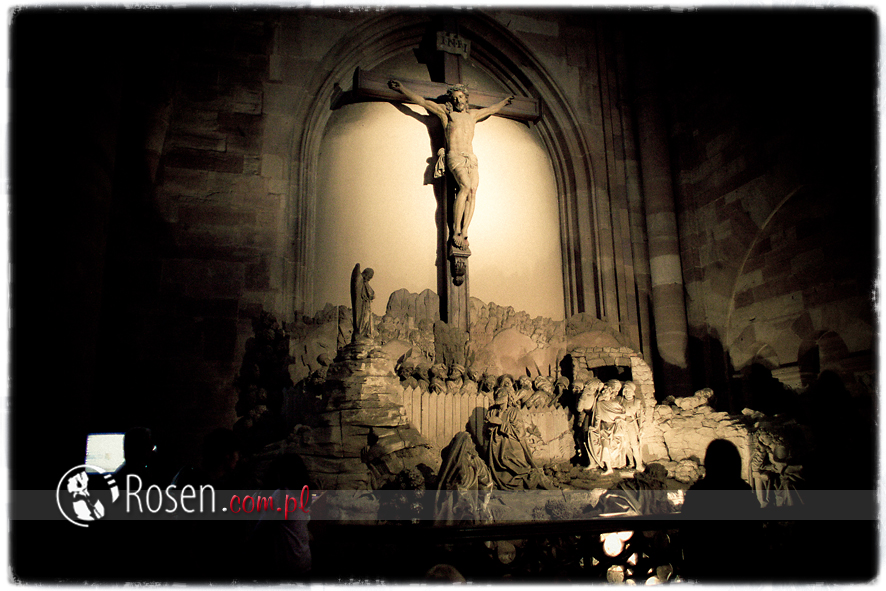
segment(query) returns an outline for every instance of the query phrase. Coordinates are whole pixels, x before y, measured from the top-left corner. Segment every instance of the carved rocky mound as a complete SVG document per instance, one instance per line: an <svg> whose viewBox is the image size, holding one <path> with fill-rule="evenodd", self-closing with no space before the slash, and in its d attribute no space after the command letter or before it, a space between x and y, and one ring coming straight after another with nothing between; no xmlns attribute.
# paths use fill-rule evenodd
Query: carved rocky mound
<svg viewBox="0 0 886 591"><path fill-rule="evenodd" d="M493 303L485 303L476 298L471 298L471 338L469 347L455 343L440 343L438 337L447 332L440 327L438 294L428 289L416 294L401 288L390 295L384 318L376 317L377 339L388 355L398 357L411 349L411 357L416 358L476 365L494 374L510 373L516 375L555 375L559 362L565 356L566 321L556 321L542 317L531 317L528 313ZM349 341L351 326L349 308L328 305L312 319L306 318L290 331L293 335L293 352L297 365L289 370L296 383L316 369L316 357L336 346L340 348ZM602 339L606 346L619 344L609 339ZM317 329L320 324L332 325L336 328ZM600 328L612 332L608 325L601 323ZM441 350L448 359L440 360Z"/></svg>
<svg viewBox="0 0 886 591"><path fill-rule="evenodd" d="M566 336L571 348L582 347L627 347L637 350L637 346L630 343L628 338L619 332L608 323L587 313L572 315L566 322Z"/></svg>
<svg viewBox="0 0 886 591"><path fill-rule="evenodd" d="M706 388L689 397L677 398L670 397L654 407L652 420L645 431L642 443L644 459L659 462L667 468L670 476L681 482L691 483L701 477L703 470L697 469L702 463L708 444L715 439L726 439L735 444L742 458L742 477L747 480L750 449L749 426L742 416L717 411L711 406L713 391Z"/></svg>
<svg viewBox="0 0 886 591"><path fill-rule="evenodd" d="M482 342L491 340L495 335L504 330L513 329L540 344L562 340L565 336L565 321L557 321L540 316L532 317L527 313L493 303L486 304L477 298L471 298L470 305L470 318L472 338Z"/></svg>
<svg viewBox="0 0 886 591"><path fill-rule="evenodd" d="M561 360L566 355L565 344L561 339L550 343L540 343L520 332L515 328L509 328L501 331L493 338L487 347L479 351L477 357L477 365L486 368L486 373L501 374L510 374L516 376L528 375L534 378L539 375L550 376L556 376Z"/></svg>
<svg viewBox="0 0 886 591"><path fill-rule="evenodd" d="M386 309L386 316L393 318L403 319L408 317L412 318L416 327L421 320L427 320L432 323L440 319L439 312L440 307L438 295L429 289L425 290L418 294L412 293L405 289L399 289L390 295Z"/></svg>
<svg viewBox="0 0 886 591"><path fill-rule="evenodd" d="M298 334L292 334L290 350L293 358L293 363L289 368L289 373L294 384L306 378L313 372L319 370L323 367L319 359L323 356L330 360L335 359L338 334L335 322L326 322L319 324L314 323L300 326Z"/></svg>
<svg viewBox="0 0 886 591"><path fill-rule="evenodd" d="M372 345L351 344L342 349L328 370L324 387L325 406L310 426L303 424L296 428L283 448L285 453L297 453L302 457L314 481L323 489L379 489L403 470L415 468L433 475L439 467L439 455L409 422L400 401L403 392L393 371L393 361Z"/></svg>

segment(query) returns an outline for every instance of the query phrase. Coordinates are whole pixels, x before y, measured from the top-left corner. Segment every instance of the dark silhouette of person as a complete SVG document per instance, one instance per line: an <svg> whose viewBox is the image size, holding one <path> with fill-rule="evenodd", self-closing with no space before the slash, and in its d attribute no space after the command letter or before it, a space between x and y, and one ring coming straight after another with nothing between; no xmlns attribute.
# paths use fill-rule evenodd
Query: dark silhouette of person
<svg viewBox="0 0 886 591"><path fill-rule="evenodd" d="M852 490L871 490L875 488L876 463L873 456L875 433L870 422L865 424L842 378L835 371L827 370L821 373L805 394L808 412L805 418L812 431L814 453L809 466L809 487L822 489L841 488ZM840 479L833 479L834 467L840 467Z"/></svg>
<svg viewBox="0 0 886 591"><path fill-rule="evenodd" d="M759 578L761 565L753 550L754 544L760 541L760 509L752 489L741 477L741 456L735 445L726 439L716 439L708 445L704 459L705 477L689 488L682 508L685 567L687 578L708 582L746 581Z"/></svg>
<svg viewBox="0 0 886 591"><path fill-rule="evenodd" d="M254 481L240 464L240 453L241 447L239 438L231 429L219 428L209 433L204 439L203 446L202 462L200 467L186 466L175 477L173 482L179 490L188 484L197 487L205 485L210 485L217 490L231 490L248 489L254 487Z"/></svg>
<svg viewBox="0 0 886 591"><path fill-rule="evenodd" d="M135 427L125 432L123 445L124 449L124 462L114 474L118 487L129 490L131 486L144 492L150 485L165 485L165 480L158 465L155 446L151 430L145 427ZM129 479L130 474L136 476L141 480L140 484L134 479Z"/></svg>
<svg viewBox="0 0 886 591"><path fill-rule="evenodd" d="M303 460L298 455L288 454L276 458L271 464L265 478L265 489L274 491L270 494L276 510L263 512L247 537L246 546L251 557L248 562L258 570L256 574L264 578L280 580L305 580L310 574L312 562L308 524L310 519L310 483L309 474ZM276 507L284 507L284 517L277 511ZM303 507L303 502L309 506Z"/></svg>
<svg viewBox="0 0 886 591"><path fill-rule="evenodd" d="M182 525L182 534L172 542L178 549L173 554L180 570L185 575L211 581L230 582L240 576L249 565L242 560L245 539L253 524L250 520L225 519L221 517L210 519L196 515L188 523ZM240 440L231 429L219 428L206 435L203 442L202 461L200 467L190 466L183 467L171 482L179 492L187 486L192 486L201 495L204 486L210 485L218 498L226 502L235 494L241 498L256 491L255 480L246 467L240 465Z"/></svg>

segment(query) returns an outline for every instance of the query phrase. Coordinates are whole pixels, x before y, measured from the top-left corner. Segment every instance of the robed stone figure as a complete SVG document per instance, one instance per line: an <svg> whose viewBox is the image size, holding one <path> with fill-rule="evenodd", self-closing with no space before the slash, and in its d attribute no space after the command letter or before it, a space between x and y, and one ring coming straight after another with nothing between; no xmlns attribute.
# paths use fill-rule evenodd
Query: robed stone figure
<svg viewBox="0 0 886 591"><path fill-rule="evenodd" d="M556 488L545 477L541 468L535 461L528 445L527 422L522 410L513 398L513 390L508 391L501 387L496 394L493 406L489 408L484 418L488 431L488 443L487 458L492 478L499 489L508 490L533 489L537 488L550 489Z"/></svg>
<svg viewBox="0 0 886 591"><path fill-rule="evenodd" d="M375 272L369 267L361 272L359 262L353 269L351 281L351 296L353 323L352 343L358 340L371 340L373 336L373 320L371 304L375 297L374 291L369 283Z"/></svg>

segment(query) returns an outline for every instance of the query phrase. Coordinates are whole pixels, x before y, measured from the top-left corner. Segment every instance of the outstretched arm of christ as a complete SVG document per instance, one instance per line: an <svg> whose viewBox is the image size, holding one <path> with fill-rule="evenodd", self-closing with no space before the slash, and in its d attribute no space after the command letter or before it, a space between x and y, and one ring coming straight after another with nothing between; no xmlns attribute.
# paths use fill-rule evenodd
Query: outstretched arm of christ
<svg viewBox="0 0 886 591"><path fill-rule="evenodd" d="M424 108L430 113L442 118L446 118L446 112L444 107L436 102L430 101L417 94L397 80L390 80L387 85L393 90L401 92L408 99L414 103Z"/></svg>
<svg viewBox="0 0 886 591"><path fill-rule="evenodd" d="M506 106L511 104L516 96L512 95L497 103L488 107L472 111L475 121L480 122L502 110Z"/></svg>

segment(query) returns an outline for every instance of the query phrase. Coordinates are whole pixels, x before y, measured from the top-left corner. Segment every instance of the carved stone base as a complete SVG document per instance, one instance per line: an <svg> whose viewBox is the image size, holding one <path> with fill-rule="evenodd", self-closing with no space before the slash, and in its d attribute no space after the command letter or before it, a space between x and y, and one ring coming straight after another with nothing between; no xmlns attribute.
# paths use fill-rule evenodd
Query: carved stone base
<svg viewBox="0 0 886 591"><path fill-rule="evenodd" d="M284 444L284 453L294 453L300 455L319 490L354 490L380 488L405 469L419 469L434 474L440 469L440 453L410 423L402 403L403 391L394 372L394 361L371 347L352 344L343 348L328 369L324 390L325 406L314 416L304 417L304 423L296 428Z"/></svg>
<svg viewBox="0 0 886 591"><path fill-rule="evenodd" d="M352 342L339 350L335 361L344 360L365 359L368 357L376 357L374 354L377 348L377 344L373 338L362 335L357 335Z"/></svg>
<svg viewBox="0 0 886 591"><path fill-rule="evenodd" d="M451 274L453 282L457 287L464 283L467 272L467 260L471 253L469 247L459 247L450 242L448 256L452 265L451 270Z"/></svg>

